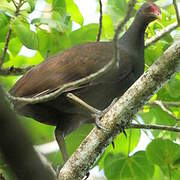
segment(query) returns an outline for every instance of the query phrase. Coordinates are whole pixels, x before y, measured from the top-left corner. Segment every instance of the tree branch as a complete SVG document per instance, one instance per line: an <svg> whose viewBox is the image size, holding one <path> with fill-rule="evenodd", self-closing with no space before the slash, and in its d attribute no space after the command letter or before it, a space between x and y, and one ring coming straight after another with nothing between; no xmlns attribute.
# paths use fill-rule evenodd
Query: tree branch
<svg viewBox="0 0 180 180"><path fill-rule="evenodd" d="M167 108L169 107L165 107L167 106L161 101L157 100L154 101L149 103L149 105L154 105L158 106L165 112L170 116L177 121L180 121L180 118L178 118L172 113L174 112L172 112Z"/></svg>
<svg viewBox="0 0 180 180"><path fill-rule="evenodd" d="M150 98L166 81L170 79L172 75L180 69L180 41L177 41L164 52L163 56L158 59L148 70L148 71L141 76L124 94L101 119L101 124L106 128L110 130L110 132L106 132L102 131L95 127L81 144L74 154L69 159L61 170L58 177L61 180L81 179L86 174L89 169L94 163L95 161L107 146L107 145L111 143L113 138L118 133L119 127L130 124L133 117L138 111Z"/></svg>
<svg viewBox="0 0 180 180"><path fill-rule="evenodd" d="M179 26L177 22L173 23L170 25L166 27L157 33L158 34L154 36L147 40L146 41L146 47L148 47L152 44L156 42L164 36L171 32L177 28Z"/></svg>
<svg viewBox="0 0 180 180"><path fill-rule="evenodd" d="M11 66L13 67L8 68L4 68L0 69L0 75L4 76L15 75L21 75L25 73L33 67L35 66L30 66L22 68Z"/></svg>
<svg viewBox="0 0 180 180"><path fill-rule="evenodd" d="M172 133L172 131L176 132L180 132L180 128L179 127L175 127L162 125L157 125L153 124L155 125L151 124L137 124L131 123L130 125L125 128L130 128L143 129L147 129L162 130L171 131Z"/></svg>
<svg viewBox="0 0 180 180"><path fill-rule="evenodd" d="M3 50L2 55L0 59L0 69L1 67L4 62L5 57L8 49L8 46L10 38L12 31L11 27L9 24L9 29L7 35L6 36L5 45Z"/></svg>
<svg viewBox="0 0 180 180"><path fill-rule="evenodd" d="M0 149L5 161L6 161L11 169L15 174L18 180L41 180L39 179L47 180L51 180L55 179L54 174L49 168L47 168L43 165L34 149L33 149L31 141L30 142L27 136L27 135L19 124L15 114L10 110L9 105L5 99L4 98L1 87L0 90L0 116L1 114L0 123Z"/></svg>
<svg viewBox="0 0 180 180"><path fill-rule="evenodd" d="M98 41L96 42L100 41L101 34L102 30L102 20L103 16L102 7L102 2L103 1L99 0L100 11L99 24L99 29L96 41Z"/></svg>

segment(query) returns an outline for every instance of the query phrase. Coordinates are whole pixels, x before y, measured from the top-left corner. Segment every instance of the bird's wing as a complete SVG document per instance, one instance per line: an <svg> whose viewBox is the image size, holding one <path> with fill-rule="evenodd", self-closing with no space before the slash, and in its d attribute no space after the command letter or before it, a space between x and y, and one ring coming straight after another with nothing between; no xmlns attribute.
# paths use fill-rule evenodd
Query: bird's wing
<svg viewBox="0 0 180 180"><path fill-rule="evenodd" d="M102 43L98 43L88 43L84 45L77 46L67 50L62 53L50 58L49 58L42 63L33 68L29 71L20 79L16 83L10 91L12 95L20 97L28 97L41 96L51 92L55 90L64 84L78 80L91 74L96 72L100 69L112 59L113 55L113 48L112 43ZM68 90L73 90L72 88Z"/></svg>

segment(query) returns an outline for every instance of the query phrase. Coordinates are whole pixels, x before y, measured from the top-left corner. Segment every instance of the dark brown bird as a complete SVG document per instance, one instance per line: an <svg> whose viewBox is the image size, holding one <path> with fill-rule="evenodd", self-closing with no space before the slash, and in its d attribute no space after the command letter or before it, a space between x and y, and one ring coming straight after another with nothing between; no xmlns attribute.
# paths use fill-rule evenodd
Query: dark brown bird
<svg viewBox="0 0 180 180"><path fill-rule="evenodd" d="M67 155L65 147L64 137L84 123L91 123L95 121L88 113L68 100L65 93L70 92L74 94L90 105L98 109L103 110L111 103L114 98L119 97L141 76L144 71L144 35L147 25L152 21L158 18L161 14L160 9L153 3L144 3L138 11L133 22L127 31L119 41L119 50L120 58L119 67L115 67L104 75L90 83L75 89L72 88L67 90L54 100L42 103L26 105L20 108L16 105L15 110L22 115L30 117L40 122L56 126L55 134L65 161L67 160ZM41 96L49 93L55 90L62 85L82 78L96 72L103 67L110 61L112 60L114 51L112 42L94 42L74 47L54 56L49 58L29 71L19 80L16 83L10 91L11 95L19 97L33 97L38 95Z"/></svg>

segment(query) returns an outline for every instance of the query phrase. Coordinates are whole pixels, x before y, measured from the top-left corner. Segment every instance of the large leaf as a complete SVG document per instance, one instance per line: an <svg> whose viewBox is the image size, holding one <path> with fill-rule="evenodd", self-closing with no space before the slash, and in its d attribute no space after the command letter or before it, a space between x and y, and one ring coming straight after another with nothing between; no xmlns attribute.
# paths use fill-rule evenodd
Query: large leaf
<svg viewBox="0 0 180 180"><path fill-rule="evenodd" d="M67 13L69 13L71 17L71 19L81 25L83 25L83 21L84 21L83 17L78 7L74 2L74 0L66 0Z"/></svg>
<svg viewBox="0 0 180 180"><path fill-rule="evenodd" d="M180 145L176 144L169 140L165 139L154 139L148 146L146 152L148 159L152 161L151 162L159 166L160 166L161 169L166 176L173 176L173 179L179 179L180 177Z"/></svg>
<svg viewBox="0 0 180 180"><path fill-rule="evenodd" d="M110 14L112 18L114 23L116 24L119 23L119 22L125 15L127 11L127 4L126 0L108 0L107 3L107 10L108 14Z"/></svg>
<svg viewBox="0 0 180 180"><path fill-rule="evenodd" d="M53 0L52 7L53 5L53 10L56 11L58 11L63 17L66 13L66 5L65 0Z"/></svg>
<svg viewBox="0 0 180 180"><path fill-rule="evenodd" d="M153 176L154 168L154 167L148 160L144 151L139 151L132 156L130 157L126 157L121 154L115 154L117 155L110 154L105 158L104 165L104 170L106 175L108 179L109 180L129 179L148 180Z"/></svg>
<svg viewBox="0 0 180 180"><path fill-rule="evenodd" d="M98 163L98 166L99 164L100 168L103 168L104 160L109 153L117 154L121 153L125 155L128 155L128 153L132 152L137 145L138 144L141 133L139 129L135 129L131 130L126 130L127 135L127 139L123 133L122 133L115 138L114 140L115 148L113 149L112 145L109 145L103 155L100 159Z"/></svg>
<svg viewBox="0 0 180 180"><path fill-rule="evenodd" d="M14 56L18 54L22 46L22 44L20 40L16 37L14 38L12 38L9 43L8 48L9 50Z"/></svg>
<svg viewBox="0 0 180 180"><path fill-rule="evenodd" d="M81 28L74 31L70 34L70 37L72 45L82 44L88 42L92 42L96 40L97 32L98 34L98 24L89 24L85 26L82 26Z"/></svg>
<svg viewBox="0 0 180 180"><path fill-rule="evenodd" d="M45 24L49 26L49 28L52 28L58 31L63 33L64 32L65 32L67 28L63 21L61 21L63 20L59 21L53 19L47 18L35 18L37 19L33 19L32 23L37 25L38 26L42 24Z"/></svg>
<svg viewBox="0 0 180 180"><path fill-rule="evenodd" d="M180 158L180 145L176 144L169 140L165 139L154 139L148 146L146 152L148 157L153 163L158 165L161 166L165 165L165 166L169 164L174 164L176 160Z"/></svg>
<svg viewBox="0 0 180 180"><path fill-rule="evenodd" d="M35 8L35 5L37 0L27 0L28 3L30 7L30 11L28 12L33 12Z"/></svg>
<svg viewBox="0 0 180 180"><path fill-rule="evenodd" d="M0 29L4 28L9 22L9 18L2 12L0 12Z"/></svg>
<svg viewBox="0 0 180 180"><path fill-rule="evenodd" d="M31 49L35 49L35 51L38 47L38 38L36 33L30 30L29 26L28 28L23 22L21 22L17 17L13 24L13 27L15 32L17 36L23 44L27 47Z"/></svg>
<svg viewBox="0 0 180 180"><path fill-rule="evenodd" d="M44 57L48 57L46 56L52 55L58 52L70 47L71 45L69 38L64 34L60 34L60 33L56 31L51 31L53 32L49 33L43 30L39 30L37 34L38 34L38 37L40 45L38 48L38 49L41 53L43 56Z"/></svg>
<svg viewBox="0 0 180 180"><path fill-rule="evenodd" d="M114 34L114 29L112 20L111 16L107 15L109 14L104 14L103 16L102 23L103 27L102 25L103 29L102 27L102 36L101 34L102 39L112 39Z"/></svg>
<svg viewBox="0 0 180 180"><path fill-rule="evenodd" d="M159 106L152 107L146 106L143 112L142 114L141 112L141 116L145 123L152 124L150 123L154 124L158 124L171 125L171 126L175 125L176 122L175 119L174 119L160 108ZM156 130L152 130L153 135L156 137L161 137L167 135L166 137L169 137L171 135L173 138L174 134L175 133L166 131L158 130L160 131Z"/></svg>

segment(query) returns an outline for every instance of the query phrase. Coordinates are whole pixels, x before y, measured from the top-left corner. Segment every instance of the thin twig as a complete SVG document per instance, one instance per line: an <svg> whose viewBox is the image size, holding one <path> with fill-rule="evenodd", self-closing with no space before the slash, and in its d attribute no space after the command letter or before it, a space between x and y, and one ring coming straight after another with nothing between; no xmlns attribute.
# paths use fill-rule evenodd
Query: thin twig
<svg viewBox="0 0 180 180"><path fill-rule="evenodd" d="M163 125L149 124L135 124L133 123L126 127L127 128L143 129L150 129L159 130L163 130L175 132L180 132L180 128L178 127L167 126Z"/></svg>
<svg viewBox="0 0 180 180"><path fill-rule="evenodd" d="M176 22L174 23L173 23L170 25L166 27L157 33L158 34L154 36L147 40L146 41L146 47L148 47L152 44L156 42L163 37L174 30L179 26L177 22Z"/></svg>
<svg viewBox="0 0 180 180"><path fill-rule="evenodd" d="M50 100L54 99L67 89L71 87L79 87L79 86L94 80L101 76L110 70L113 66L118 61L116 57L118 57L119 56L115 56L112 60L101 69L95 73L91 74L88 76L73 82L68 83L61 86L55 91L49 94L47 94L43 96L28 98L19 97L15 97L11 95L7 92L6 93L9 99L14 102L18 102L21 103L22 106L26 104L33 104L42 102L46 102ZM114 44L117 44L118 38L118 34L130 17L130 15L126 16L124 19L117 28L115 33ZM135 4L135 0L131 0L130 3L128 13L129 15L131 10L132 11ZM115 51L118 55L118 46L115 46Z"/></svg>
<svg viewBox="0 0 180 180"><path fill-rule="evenodd" d="M165 112L170 116L177 121L180 121L180 118L178 118L167 108L169 107L166 107L164 103L162 101L156 100L157 101L150 102L149 105L154 105L158 106Z"/></svg>
<svg viewBox="0 0 180 180"><path fill-rule="evenodd" d="M5 57L8 49L8 46L10 38L12 32L11 25L9 25L9 29L7 34L6 37L4 49L2 53L2 55L0 59L0 69L1 67L4 62Z"/></svg>
<svg viewBox="0 0 180 180"><path fill-rule="evenodd" d="M99 29L96 41L98 41L96 42L100 41L102 29L102 21L103 15L102 8L102 4L101 0L99 0L100 11L99 24Z"/></svg>
<svg viewBox="0 0 180 180"><path fill-rule="evenodd" d="M5 57L7 52L10 39L12 31L11 22L13 18L11 18L9 24L9 29L6 36L4 49L2 53L2 55L0 59L0 68L1 68L4 62ZM17 6L14 0L13 2L16 8L15 15L15 16L19 16L18 15L20 8L24 2L19 1L19 3Z"/></svg>
<svg viewBox="0 0 180 180"><path fill-rule="evenodd" d="M164 36L176 29L176 28L180 26L180 17L177 4L176 0L173 0L173 4L175 9L177 22L171 24L163 29L159 32L158 33L158 34L147 40L146 41L146 47L147 47L154 43L160 39Z"/></svg>
<svg viewBox="0 0 180 180"><path fill-rule="evenodd" d="M4 76L15 75L21 75L25 73L33 67L35 66L30 66L22 68L11 66L13 67L8 68L0 69L0 75Z"/></svg>
<svg viewBox="0 0 180 180"><path fill-rule="evenodd" d="M175 101L161 101L165 106L172 107L180 107L180 102L179 101L173 102Z"/></svg>
<svg viewBox="0 0 180 180"><path fill-rule="evenodd" d="M178 6L176 0L173 0L173 4L175 9L176 14L176 18L179 25L180 23L180 14L179 16Z"/></svg>

